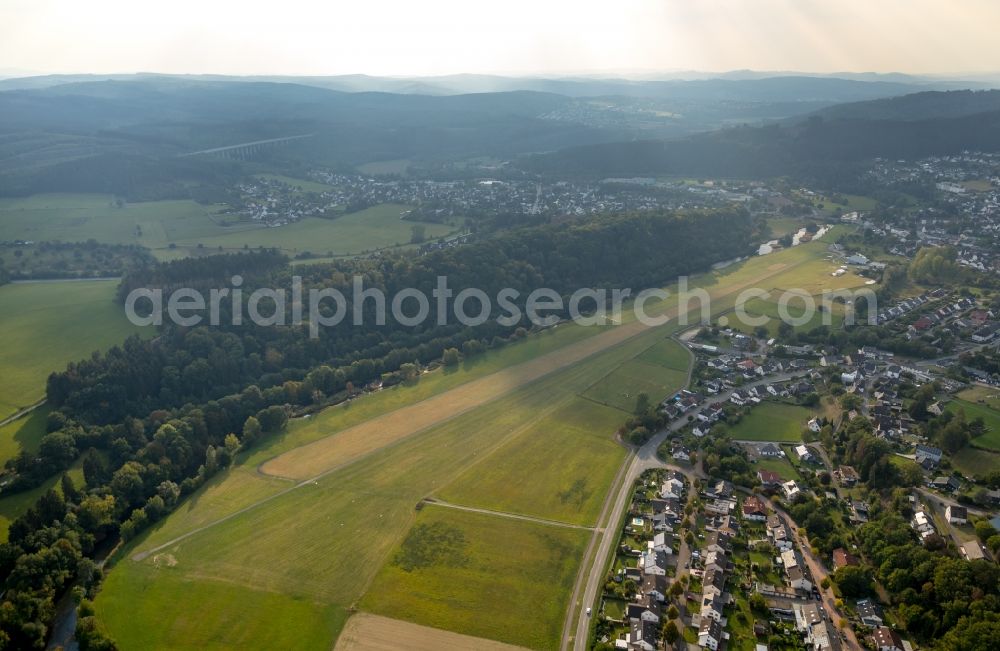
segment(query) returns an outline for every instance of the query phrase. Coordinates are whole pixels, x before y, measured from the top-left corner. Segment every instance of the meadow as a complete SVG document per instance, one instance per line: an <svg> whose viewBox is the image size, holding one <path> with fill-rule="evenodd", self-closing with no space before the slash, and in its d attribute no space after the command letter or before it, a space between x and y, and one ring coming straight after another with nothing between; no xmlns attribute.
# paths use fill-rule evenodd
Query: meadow
<svg viewBox="0 0 1000 651"><path fill-rule="evenodd" d="M765 401L753 407L749 415L743 417L741 421L730 429L731 439L740 440L789 442L801 442L802 432L806 427L808 420L814 416L814 412L804 407L769 401Z"/></svg>
<svg viewBox="0 0 1000 651"><path fill-rule="evenodd" d="M114 571L109 574L103 589L120 595L120 599L101 603L101 617L105 626L113 631L119 647L125 649L169 648L179 651L190 650L248 648L273 649L327 649L347 618L347 613L343 608L273 592L257 590L229 582L188 579L182 572L171 569L169 556L163 556L154 564L132 567L129 573ZM164 621L164 614L175 612L178 595L182 595L189 614L210 612L212 616L186 616ZM135 621L158 623L154 626L135 626Z"/></svg>
<svg viewBox="0 0 1000 651"><path fill-rule="evenodd" d="M252 509L171 545L141 561L124 560L114 569L128 583L139 579L160 553L170 554L174 566L157 570L181 573L188 581L210 585L220 581L347 608L361 597L393 547L411 527L419 501L452 481L464 469L514 437L539 414L543 414L560 391L569 393L586 385L590 375L577 367L563 371L519 391L368 456L291 491L276 496L259 508ZM140 619L114 623L105 618L105 609L125 608L120 601L129 594L108 585L97 600L98 612L115 635L124 626L123 640L142 634L161 636L148 646L163 647L177 633L173 625L150 627ZM161 609L159 622L186 621L189 605L183 600L170 600L177 587L153 581L146 591L151 599L170 604ZM147 550L170 541L170 526L153 531L137 544L135 550ZM470 633L459 624L470 612L458 603L448 611L456 618L450 629ZM619 360L621 353L612 349L609 358L596 365L598 374ZM220 617L231 618L230 606L220 605ZM472 560L485 569L492 558ZM527 529L531 524L518 521L510 525ZM575 568L579 554L565 560ZM609 459L603 462L614 468L619 460ZM554 607L562 609L566 601L558 599ZM516 608L514 603L502 603L504 609ZM271 619L272 625L281 626L280 620ZM499 567L493 577L501 576Z"/></svg>
<svg viewBox="0 0 1000 651"><path fill-rule="evenodd" d="M637 357L628 361L589 387L581 395L589 400L618 409L630 414L635 410L638 393L646 393L653 404L658 403L684 386L687 379L687 366L690 361L689 353L679 344L671 340L663 340Z"/></svg>
<svg viewBox="0 0 1000 651"><path fill-rule="evenodd" d="M753 465L753 470L768 470L777 474L784 480L801 480L801 477L796 468L785 458L758 458Z"/></svg>
<svg viewBox="0 0 1000 651"><path fill-rule="evenodd" d="M306 252L315 254L332 256L366 252L388 247L407 245L411 242L412 229L417 222L402 220L401 215L408 207L394 204L384 204L331 219L311 217L277 228L255 228L228 232L218 228L211 234L194 237L178 237L171 239L179 246L195 246L199 244L209 248L221 247L226 250L263 247L280 249L293 256ZM445 224L419 223L425 230L425 237L429 240L440 238L454 231L455 227Z"/></svg>
<svg viewBox="0 0 1000 651"><path fill-rule="evenodd" d="M1000 412L984 404L975 403L959 399L950 401L946 408L953 413L960 410L964 411L967 420L982 418L986 427L986 433L971 440L972 445L1000 452Z"/></svg>
<svg viewBox="0 0 1000 651"><path fill-rule="evenodd" d="M68 363L88 357L96 350L102 350L123 342L128 336L143 331L127 321L123 308L114 301L117 283L109 281L66 281L60 282L17 283L0 286L0 304L4 308L0 318L0 390L0 419L44 398L46 380L51 372L64 369ZM72 336L67 336L67 324L72 324Z"/></svg>
<svg viewBox="0 0 1000 651"><path fill-rule="evenodd" d="M40 442L46 431L46 420L50 410L45 405L20 418L12 421L0 427L0 466L18 455L23 449L32 452L38 449Z"/></svg>
<svg viewBox="0 0 1000 651"><path fill-rule="evenodd" d="M208 250L241 250L245 248L274 247L294 256L307 251L318 255L339 256L410 244L414 222L399 219L407 206L385 204L330 219L312 217L278 228L269 228L249 223L232 223L235 216L225 213L225 205L204 205L188 200L171 200L119 204L113 196L94 194L51 194L12 199L0 199L0 240L17 240L81 242L91 239L109 244L137 244L151 249L158 258L165 259L204 254ZM440 238L455 231L455 226L422 222L427 240ZM286 177L272 177L296 184L306 192L325 186Z"/></svg>
<svg viewBox="0 0 1000 651"><path fill-rule="evenodd" d="M776 336L782 320L777 301L755 298L748 301L744 308L747 316L757 321L760 316L768 319L764 326L771 337ZM806 322L793 327L797 331L807 332L817 327L827 325L833 329L840 329L844 322L844 306L839 303L833 303L829 309L825 308L822 312L817 309ZM729 326L736 330L749 334L756 330L756 326L745 323L734 313L726 315ZM796 299L789 302L786 307L788 315L794 319L800 319L806 316L802 301ZM817 307L821 305L822 296L812 297Z"/></svg>
<svg viewBox="0 0 1000 651"><path fill-rule="evenodd" d="M0 542L6 542L9 527L12 522L34 505L43 494L52 489L61 493L61 474L52 477L39 486L29 490L20 492L0 498ZM83 478L82 463L78 461L66 472L73 481L76 487L82 487L85 483Z"/></svg>
<svg viewBox="0 0 1000 651"><path fill-rule="evenodd" d="M432 506L422 510L409 537L395 548L359 605L367 611L446 629L535 649L558 648L564 612L589 533ZM432 529L439 536L413 540L412 536ZM408 556L420 552L416 567Z"/></svg>
<svg viewBox="0 0 1000 651"><path fill-rule="evenodd" d="M968 477L981 477L991 472L1000 470L1000 454L970 446L968 446L950 456L953 467Z"/></svg>
<svg viewBox="0 0 1000 651"><path fill-rule="evenodd" d="M486 354L459 369L430 373L413 385L381 391L296 422L286 434L239 456L238 465L197 492L190 507L184 506L130 545L97 600L98 615L118 640L142 640L141 647L165 647L199 625L192 601L177 596L216 590L221 583L234 590L232 599L213 602L218 620L231 622L247 615L237 590L280 594L296 602L320 604L332 612L357 606L399 619L540 648L553 647L588 532L427 505L417 508L427 496L474 506L497 500L488 507L554 519L571 519L567 504L577 503L590 520L624 454L604 429L625 415L577 396L628 362L680 366L682 358L663 338L673 326L650 330L625 315L624 326L603 329L566 326ZM468 409L438 413L438 421L374 444L350 443L346 459L336 454L315 463L316 455L296 452L320 441L336 451L351 428L476 382L495 372L555 351L567 362L550 366L548 374L513 372L505 389L469 404ZM394 563L414 526L437 517L462 533L462 566L404 570ZM786 277L810 260L809 244L789 255L775 254L698 279L723 307L740 289ZM258 465L281 457L295 477L312 479L298 483L256 476ZM157 605L157 614L124 617L137 594ZM272 614L254 610L254 626L287 627L280 608ZM506 481L507 495L487 496L487 484ZM240 633L213 632L212 644L225 645ZM547 461L548 473L524 464L531 456ZM337 633L331 628L315 646L330 648ZM148 576L170 576L170 581L151 580ZM516 494L520 489L540 504Z"/></svg>
<svg viewBox="0 0 1000 651"><path fill-rule="evenodd" d="M622 414L617 410L572 396L535 421L513 440L472 466L453 483L438 491L434 496L449 502L504 512L510 512L563 522L591 526L596 524L606 494L625 455L625 448L613 441L612 436L623 421Z"/></svg>

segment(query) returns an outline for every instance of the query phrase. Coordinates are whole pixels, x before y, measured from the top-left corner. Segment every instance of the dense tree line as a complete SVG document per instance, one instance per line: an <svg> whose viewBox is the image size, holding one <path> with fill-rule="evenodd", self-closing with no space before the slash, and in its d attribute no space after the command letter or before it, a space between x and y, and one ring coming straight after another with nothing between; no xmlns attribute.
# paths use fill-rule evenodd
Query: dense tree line
<svg viewBox="0 0 1000 651"><path fill-rule="evenodd" d="M888 592L899 617L899 623L919 641L934 649L954 651L975 651L992 648L1000 635L1000 569L994 563L984 560L966 561L943 545L922 545L917 542L908 522L897 514L885 511L881 516L859 528L858 537L862 550L875 569L875 576Z"/></svg>

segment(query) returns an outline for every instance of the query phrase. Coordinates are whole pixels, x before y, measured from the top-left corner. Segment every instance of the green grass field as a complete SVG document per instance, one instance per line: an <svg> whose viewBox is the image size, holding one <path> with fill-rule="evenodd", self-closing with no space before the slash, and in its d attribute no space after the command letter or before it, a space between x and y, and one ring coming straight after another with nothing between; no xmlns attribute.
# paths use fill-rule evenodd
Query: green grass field
<svg viewBox="0 0 1000 651"><path fill-rule="evenodd" d="M32 507L43 494L53 488L61 492L60 482L61 474L50 478L41 485L30 490L17 493L0 498L0 542L6 542L8 529L12 521ZM84 486L84 481L81 462L77 461L67 472L78 488Z"/></svg>
<svg viewBox="0 0 1000 651"><path fill-rule="evenodd" d="M753 407L751 413L730 429L730 435L733 440L795 442L801 441L801 434L809 419L814 416L814 412L804 407L769 401L765 401Z"/></svg>
<svg viewBox="0 0 1000 651"><path fill-rule="evenodd" d="M46 432L46 420L50 411L47 407L43 406L23 417L0 427L0 466L16 456L23 450L36 451L42 438Z"/></svg>
<svg viewBox="0 0 1000 651"><path fill-rule="evenodd" d="M186 650L249 648L272 649L329 649L347 617L345 609L277 593L255 590L233 583L189 579L169 565L170 559L165 556L156 564L137 566L128 573L112 571L102 589L121 595L120 599L101 603L101 619L114 633L119 649L143 649L164 648ZM184 600L190 615L167 622L163 620L164 613L175 612L178 599ZM157 622L157 625L136 625L136 622ZM212 616L196 616L200 613Z"/></svg>
<svg viewBox="0 0 1000 651"><path fill-rule="evenodd" d="M401 220L401 214L408 208L399 205L385 204L332 219L310 217L279 228L258 228L228 232L217 229L213 234L194 237L178 237L173 240L180 246L192 246L201 244L209 248L237 249L263 247L278 248L292 255L307 252L322 255L344 255L409 244L415 222ZM428 224L423 224L427 239L435 239L455 231L454 227L444 224Z"/></svg>
<svg viewBox="0 0 1000 651"><path fill-rule="evenodd" d="M583 396L600 404L607 405L628 413L633 413L639 393L646 393L654 404L662 400L683 386L686 376L686 372L667 368L637 359L629 361L613 371L583 392Z"/></svg>
<svg viewBox="0 0 1000 651"><path fill-rule="evenodd" d="M80 242L93 239L103 243L140 245L150 248L161 260L200 254L217 249L240 250L246 247L275 247L293 255L308 251L318 255L338 256L409 244L415 222L400 220L406 206L386 204L331 219L311 217L279 228L268 228L255 224L222 225L224 221L233 222L233 216L221 213L227 207L220 205L203 205L187 200L127 203L119 207L113 196L92 194L53 194L14 199L0 199L0 240L18 240ZM425 237L430 240L442 237L456 230L452 225L424 223ZM307 191L327 186L285 177L271 177L297 184Z"/></svg>
<svg viewBox="0 0 1000 651"><path fill-rule="evenodd" d="M690 363L690 355L685 348L673 340L666 339L660 341L633 359L628 361L589 387L581 395L590 400L630 413L634 410L638 394L645 392L654 404L659 402L683 386L687 376L687 368Z"/></svg>
<svg viewBox="0 0 1000 651"><path fill-rule="evenodd" d="M843 195L847 201L846 205L842 204L835 204L826 197L819 202L822 210L832 213L839 208L845 212L856 211L868 211L872 210L876 207L877 203L875 199L869 197L856 195Z"/></svg>
<svg viewBox="0 0 1000 651"><path fill-rule="evenodd" d="M122 307L113 301L117 283L106 281L11 283L0 288L0 304L4 308L0 317L0 391L0 418L10 415L18 409L32 404L44 397L46 379L51 372L64 369L69 362L89 357L93 351L106 349L122 342L130 335L141 330L128 322Z"/></svg>
<svg viewBox="0 0 1000 651"><path fill-rule="evenodd" d="M953 467L969 477L981 477L991 472L1000 470L1000 454L977 448L971 446L967 446L950 457Z"/></svg>
<svg viewBox="0 0 1000 651"><path fill-rule="evenodd" d="M1000 411L1000 389L992 387L987 387L978 385L974 385L956 394L959 399L969 402L985 405L995 410Z"/></svg>
<svg viewBox="0 0 1000 651"><path fill-rule="evenodd" d="M801 480L801 477L796 468L785 458L759 458L753 465L754 471L759 470L768 470L777 474L784 480Z"/></svg>
<svg viewBox="0 0 1000 651"><path fill-rule="evenodd" d="M581 493L593 492L579 503L585 513L621 462L621 450L613 448L609 431L602 446L600 431L616 412L591 402L587 412L554 422L562 410L583 403L576 397L620 367L642 365L679 374L680 355L661 345L669 328L645 331L575 364L373 452L289 492L277 495L289 482L262 480L253 473L262 461L404 405L408 405L507 365L597 334L599 329L562 326L540 337L487 354L462 369L426 375L415 385L380 392L294 424L289 432L240 457L238 466L196 493L186 505L131 545L97 600L98 615L118 640L137 641L139 648L169 648L187 632L211 624L198 622L205 607L183 595L212 594L222 584L234 589L232 600L216 596L211 604L214 618L230 623L248 615L240 591L278 593L298 602L317 604L331 614L356 604L391 617L540 648L556 645L568 593L581 558L586 532L451 510L441 505L415 509L429 495L470 502L485 498L485 484L506 480L509 494L495 499L506 508L556 516ZM758 259L698 279L723 309L744 286L793 279L797 268L807 266L822 243ZM416 524L440 516L461 532L461 565L436 564L408 572L394 562ZM256 647L238 632L212 628L210 645ZM253 626L289 628L281 606L272 613L253 610ZM132 552L150 549L214 521L212 525L139 562L131 559ZM138 593L156 603L156 610L125 617ZM537 506L513 494L512 485L530 494L556 493ZM543 476L528 457L557 453ZM176 581L149 581L149 573L167 565ZM336 623L312 646L330 648L340 625ZM430 559L453 558L454 545L429 555ZM268 502L237 514L263 497L272 496ZM564 462L577 470L551 472ZM223 522L215 522L224 514L236 514Z"/></svg>
<svg viewBox="0 0 1000 651"><path fill-rule="evenodd" d="M789 234L793 235L806 225L807 219L796 217L772 217L767 219L767 223L771 230L772 238L780 238Z"/></svg>
<svg viewBox="0 0 1000 651"><path fill-rule="evenodd" d="M622 422L622 414L614 409L574 397L539 419L509 443L471 467L453 483L435 494L442 499L453 503L584 525L594 525L618 466L625 457L625 449L612 441L612 435Z"/></svg>
<svg viewBox="0 0 1000 651"><path fill-rule="evenodd" d="M506 518L428 506L420 514L409 538L395 548L361 603L362 609L380 614L536 649L554 649L558 647L565 608L588 537L588 532L515 521Z"/></svg>
<svg viewBox="0 0 1000 651"><path fill-rule="evenodd" d="M987 429L984 434L972 440L972 444L979 447L1000 451L1000 411L991 408L985 404L979 404L963 400L954 400L947 404L948 411L955 412L963 410L968 421L977 418L982 418Z"/></svg>
<svg viewBox="0 0 1000 651"><path fill-rule="evenodd" d="M624 361L645 350L662 335L652 330L629 342L598 354L585 363L556 373L515 392L366 457L301 488L272 499L265 507L253 509L197 534L166 550L176 561L175 569L191 581L234 582L256 590L277 592L346 608L360 598L392 547L404 536L415 516L414 505L449 484L466 469L517 437L557 401L570 397ZM247 479L230 471L230 477L213 488L222 497L205 503L214 510L219 502L227 502L233 511L254 500L234 484L245 484ZM620 453L593 458L580 470L587 476L613 475L621 459ZM172 514L164 525L141 540L135 549L146 549L171 539L180 528L170 524L178 514ZM141 562L125 560L115 569L128 580L134 569L154 563L151 557ZM104 589L98 599L99 612L103 613L103 603L110 602L113 610L123 593ZM183 619L188 604L178 601L162 620ZM455 604L453 630L467 631L460 624L469 613ZM187 527L197 527L196 508L180 514ZM176 633L165 625L158 647ZM199 490L196 501L208 495ZM566 560L578 565L579 556Z"/></svg>
<svg viewBox="0 0 1000 651"><path fill-rule="evenodd" d="M729 326L735 329L748 334L753 333L757 327L749 323L756 323L759 317L766 317L768 320L765 326L770 336L776 336L778 332L778 326L783 322L777 300L752 299L745 304L745 314L754 320L747 324L734 312L727 315ZM834 302L830 307L819 310L821 304L822 296L812 297L816 307L808 321L793 327L798 331L807 332L822 325L827 325L833 329L841 328L844 322L844 305ZM794 319L803 319L807 316L805 306L801 299L793 299L786 303L787 314Z"/></svg>
<svg viewBox="0 0 1000 651"><path fill-rule="evenodd" d="M0 199L0 240L24 239L37 241L58 240L65 242L82 242L92 238L102 243L122 244L139 244L152 249L162 248L181 238L197 238L220 230L212 219L222 206L204 206L188 200L128 203L119 208L112 196L92 194L50 194L14 199Z"/></svg>
<svg viewBox="0 0 1000 651"><path fill-rule="evenodd" d="M667 368L682 371L686 373L692 361L689 350L672 339L665 339L655 344L639 355L637 359Z"/></svg>

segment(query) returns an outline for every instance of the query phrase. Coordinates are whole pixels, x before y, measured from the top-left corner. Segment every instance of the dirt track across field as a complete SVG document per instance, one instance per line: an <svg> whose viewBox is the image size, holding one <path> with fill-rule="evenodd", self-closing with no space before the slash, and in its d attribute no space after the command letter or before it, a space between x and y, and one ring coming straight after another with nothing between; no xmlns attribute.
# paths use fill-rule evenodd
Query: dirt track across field
<svg viewBox="0 0 1000 651"><path fill-rule="evenodd" d="M524 651L523 647L514 646L502 643L423 626L407 622L359 612L349 619L335 646L334 651L396 651L402 648L412 651Z"/></svg>
<svg viewBox="0 0 1000 651"><path fill-rule="evenodd" d="M638 321L633 321L517 365L465 384L412 405L398 409L284 453L261 464L259 470L264 474L301 481L349 463L508 394L544 376L571 366L584 359L626 341L651 327ZM733 294L786 270L790 265L778 263L769 266L766 272L717 294L710 290L713 300ZM676 305L665 312L671 321L677 318L678 309Z"/></svg>
<svg viewBox="0 0 1000 651"><path fill-rule="evenodd" d="M259 469L266 474L298 480L315 476L331 468L345 464L499 398L549 374L568 367L590 356L623 342L644 331L649 327L637 321L601 333L531 360L467 383L412 405L395 410L327 437L286 452L262 464Z"/></svg>

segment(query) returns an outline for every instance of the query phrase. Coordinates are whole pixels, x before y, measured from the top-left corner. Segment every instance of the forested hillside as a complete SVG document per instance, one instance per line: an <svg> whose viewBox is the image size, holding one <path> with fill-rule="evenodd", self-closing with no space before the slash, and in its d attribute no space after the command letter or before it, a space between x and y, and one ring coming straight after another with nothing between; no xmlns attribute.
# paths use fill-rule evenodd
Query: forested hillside
<svg viewBox="0 0 1000 651"><path fill-rule="evenodd" d="M1000 149L1000 110L964 116L910 120L888 119L825 119L817 114L798 124L735 128L673 141L634 141L582 146L551 153L526 157L520 164L525 170L555 175L567 174L596 177L667 174L762 178L785 175L820 178L835 172L838 166L879 157L906 158L951 154L965 150L994 151Z"/></svg>

